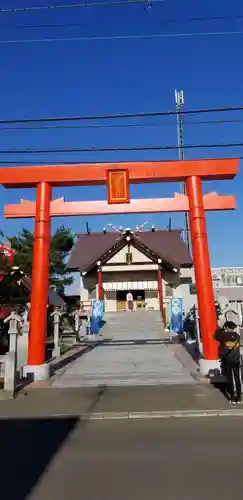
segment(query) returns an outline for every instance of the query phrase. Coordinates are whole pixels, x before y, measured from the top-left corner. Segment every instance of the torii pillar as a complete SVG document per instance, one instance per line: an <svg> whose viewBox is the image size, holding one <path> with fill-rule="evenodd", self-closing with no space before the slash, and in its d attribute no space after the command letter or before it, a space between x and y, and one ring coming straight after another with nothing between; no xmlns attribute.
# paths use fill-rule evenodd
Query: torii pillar
<svg viewBox="0 0 243 500"><path fill-rule="evenodd" d="M24 368L24 373L26 377L29 373L33 375L34 380L41 380L49 378L50 365L45 362L45 345L47 321L48 290L49 264L50 219L51 185L45 182L39 182L36 187L36 209L35 222L34 243L33 256L32 279L31 307L30 314L30 331L28 349L28 363Z"/></svg>
<svg viewBox="0 0 243 500"><path fill-rule="evenodd" d="M217 321L210 262L205 216L203 204L202 182L199 176L191 176L186 179L186 186L189 203L189 216L192 247L194 268L197 292L199 313L200 317L200 327L202 335L204 357L200 361L200 371L202 375L207 375L210 369L220 368L218 350L218 343L214 340L213 335L216 329Z"/></svg>

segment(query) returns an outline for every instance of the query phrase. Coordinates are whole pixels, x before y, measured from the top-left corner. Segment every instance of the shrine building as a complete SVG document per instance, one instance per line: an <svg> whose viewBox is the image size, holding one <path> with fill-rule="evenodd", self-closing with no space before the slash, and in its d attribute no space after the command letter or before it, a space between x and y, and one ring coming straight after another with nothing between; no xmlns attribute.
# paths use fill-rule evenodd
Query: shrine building
<svg viewBox="0 0 243 500"><path fill-rule="evenodd" d="M154 310L164 309L167 298L173 296L182 297L187 310L192 304L192 297L190 297L190 288L192 269L192 260L186 245L181 236L181 230L158 230L153 228L149 230L136 230L126 229L118 231L89 232L78 234L78 241L71 254L68 264L68 269L73 272L80 272L80 300L85 303L95 298L104 300L104 307L106 312L122 311L126 309L126 296L129 290L133 295L135 309Z"/></svg>

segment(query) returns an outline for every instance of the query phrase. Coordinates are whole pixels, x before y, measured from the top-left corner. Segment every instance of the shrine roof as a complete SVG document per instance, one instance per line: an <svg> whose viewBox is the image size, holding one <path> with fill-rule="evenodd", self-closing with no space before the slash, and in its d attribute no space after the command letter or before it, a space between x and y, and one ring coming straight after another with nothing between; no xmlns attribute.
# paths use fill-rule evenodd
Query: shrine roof
<svg viewBox="0 0 243 500"><path fill-rule="evenodd" d="M144 231L146 230L136 233L131 230L131 245L140 248L142 252L149 253L154 261L160 259L166 263L169 267L178 269L181 267L192 267L192 260L185 243L182 239L180 230L164 230ZM96 265L99 260L102 263L106 262L111 256L116 254L121 248L127 244L126 239L127 233L111 232L78 233L78 242L71 253L69 261L67 266L69 270L84 272L88 272Z"/></svg>

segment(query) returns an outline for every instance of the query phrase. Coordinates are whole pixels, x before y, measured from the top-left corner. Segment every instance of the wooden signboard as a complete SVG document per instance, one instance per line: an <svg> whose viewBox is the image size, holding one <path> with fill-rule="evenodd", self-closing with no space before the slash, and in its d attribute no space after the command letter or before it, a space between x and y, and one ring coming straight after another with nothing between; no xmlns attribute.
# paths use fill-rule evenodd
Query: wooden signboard
<svg viewBox="0 0 243 500"><path fill-rule="evenodd" d="M111 170L107 172L107 179L108 201L109 204L117 204L128 203L130 202L129 191L129 175L128 170Z"/></svg>

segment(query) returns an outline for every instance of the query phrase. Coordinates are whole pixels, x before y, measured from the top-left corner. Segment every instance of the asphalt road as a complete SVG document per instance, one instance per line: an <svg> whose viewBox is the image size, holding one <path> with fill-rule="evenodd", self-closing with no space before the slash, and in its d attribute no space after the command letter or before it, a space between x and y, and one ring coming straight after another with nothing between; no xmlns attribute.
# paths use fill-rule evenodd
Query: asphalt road
<svg viewBox="0 0 243 500"><path fill-rule="evenodd" d="M82 422L75 419L65 419L0 421L1 443L0 467L1 473L1 498L15 498L19 500L150 500L209 500L218 498L222 500L239 498L243 487L243 421L241 417L233 418L206 418L135 421L104 421Z"/></svg>

